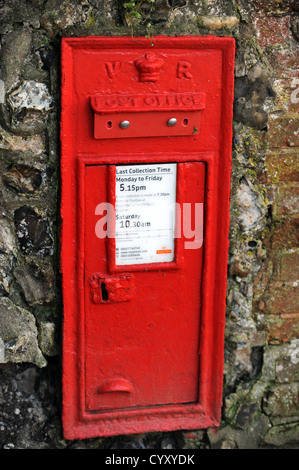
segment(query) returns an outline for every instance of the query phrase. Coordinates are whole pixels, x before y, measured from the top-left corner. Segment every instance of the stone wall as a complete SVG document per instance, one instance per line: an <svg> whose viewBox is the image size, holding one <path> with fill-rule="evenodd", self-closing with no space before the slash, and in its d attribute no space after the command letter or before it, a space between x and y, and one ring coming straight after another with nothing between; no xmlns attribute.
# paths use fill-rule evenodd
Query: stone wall
<svg viewBox="0 0 299 470"><path fill-rule="evenodd" d="M0 175L1 179L0 268L0 448L209 448L295 448L299 446L299 419L298 396L299 372L298 270L299 262L298 229L298 184L299 36L298 3L294 0L214 0L137 0L130 2L111 0L0 0ZM61 292L59 272L59 178L60 40L62 36L109 35L132 35L136 36L167 35L229 35L236 39L233 163L232 176L230 250L228 277L223 418L220 429L151 434L70 442L63 440L61 426Z"/></svg>

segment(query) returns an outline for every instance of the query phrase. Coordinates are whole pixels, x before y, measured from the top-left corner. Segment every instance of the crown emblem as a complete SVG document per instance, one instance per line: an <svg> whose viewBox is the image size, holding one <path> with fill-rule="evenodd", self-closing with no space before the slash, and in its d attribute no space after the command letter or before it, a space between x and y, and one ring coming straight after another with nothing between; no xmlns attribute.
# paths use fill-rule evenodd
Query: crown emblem
<svg viewBox="0 0 299 470"><path fill-rule="evenodd" d="M159 78L160 70L164 63L164 61L156 56L155 54L150 52L145 54L145 56L135 60L135 66L139 72L139 81L144 82L156 82Z"/></svg>

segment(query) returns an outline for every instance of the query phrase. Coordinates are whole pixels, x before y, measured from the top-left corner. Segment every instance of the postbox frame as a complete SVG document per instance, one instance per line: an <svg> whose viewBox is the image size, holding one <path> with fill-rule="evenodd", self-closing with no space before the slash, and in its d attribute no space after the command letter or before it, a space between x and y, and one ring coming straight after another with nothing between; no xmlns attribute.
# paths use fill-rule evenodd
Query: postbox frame
<svg viewBox="0 0 299 470"><path fill-rule="evenodd" d="M61 160L61 217L62 221L61 238L61 267L64 308L63 325L63 415L64 435L66 439L81 439L100 436L181 429L215 428L219 426L221 417L226 295L226 282L228 247L232 125L232 114L234 67L234 39L226 37L192 37L188 36L172 38L158 36L151 40L145 38L113 37L62 38ZM83 239L84 235L84 170L86 165L115 165L120 162L128 164L150 162L139 154L105 154L89 156L77 154L73 146L72 122L79 117L72 114L72 96L74 84L73 67L73 52L79 48L89 48L100 51L102 46L113 48L121 47L143 47L150 50L153 39L157 50L161 47L172 49L179 48L203 49L208 47L221 50L223 55L223 88L228 91L222 95L221 112L221 142L219 156L214 151L178 153L155 153L155 162L203 162L206 166L206 174L204 236L204 254L200 333L200 349L199 402L194 404L152 406L148 409L118 410L91 414L85 410L84 397L84 364L82 360L82 352L84 344L84 294L82 286L84 259Z"/></svg>

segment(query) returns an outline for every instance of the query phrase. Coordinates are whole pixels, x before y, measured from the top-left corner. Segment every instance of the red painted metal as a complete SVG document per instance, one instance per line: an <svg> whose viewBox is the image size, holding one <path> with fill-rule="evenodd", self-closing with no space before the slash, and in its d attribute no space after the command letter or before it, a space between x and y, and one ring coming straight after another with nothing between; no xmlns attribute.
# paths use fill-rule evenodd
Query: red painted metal
<svg viewBox="0 0 299 470"><path fill-rule="evenodd" d="M228 242L232 122L234 43L232 38L209 37L157 37L153 39L122 37L63 38L62 43L62 114L61 133L62 215L61 260L64 308L63 345L63 422L65 438L72 439L142 432L217 427L220 421L222 387L227 254ZM109 214L108 223L113 235L100 239L95 228L100 218L97 208L102 202L116 206L116 171L121 165L176 164L176 202L182 207L184 203L204 204L203 243L196 249L186 249L186 235L175 239L174 256L170 261L122 265L116 261L115 218ZM168 256L172 249L162 246L157 249L159 256ZM120 127L121 121L129 121L129 127ZM173 117L178 121L173 127L168 123Z"/></svg>
<svg viewBox="0 0 299 470"><path fill-rule="evenodd" d="M85 405L87 410L92 411L107 409L114 410L168 404L197 402L198 395L200 295L200 289L202 266L202 249L185 251L183 265L178 269L172 269L172 263L161 263L160 269L148 271L148 264L141 265L139 272L134 272L135 286L133 297L127 304L115 303L113 298L102 308L90 301L89 291L86 284L85 309L85 339L87 347L85 351ZM98 203L98 186L104 188L108 184L105 165L85 167L85 269L86 283L96 270L107 271L107 261L105 253L106 240L95 237L94 225L97 219L94 209ZM185 202L204 202L204 194L205 164L196 162L179 163L184 174L183 190ZM130 394L100 394L98 389L107 379L121 376L127 379L135 386ZM114 277L107 279L106 286L110 290L109 282ZM119 275L115 275L115 283L119 283ZM133 266L126 266L125 271L131 270ZM127 291L124 296L127 301ZM192 190L197 186L197 191Z"/></svg>
<svg viewBox="0 0 299 470"><path fill-rule="evenodd" d="M136 137L167 136L190 135L200 124L200 110L203 110L205 106L205 95L199 93L165 94L125 95L124 94L112 95L97 95L91 98L91 106L95 113L94 120L94 138L99 139L121 138ZM173 127L168 127L167 122L175 115L178 121L177 125ZM129 120L130 126L125 129L121 129L119 125L125 119Z"/></svg>

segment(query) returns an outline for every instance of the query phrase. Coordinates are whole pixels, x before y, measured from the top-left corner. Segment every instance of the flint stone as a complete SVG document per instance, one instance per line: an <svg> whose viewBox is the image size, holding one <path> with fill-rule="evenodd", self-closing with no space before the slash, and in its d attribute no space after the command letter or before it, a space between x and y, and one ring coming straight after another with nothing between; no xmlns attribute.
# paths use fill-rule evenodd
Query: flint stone
<svg viewBox="0 0 299 470"><path fill-rule="evenodd" d="M256 228L256 227L263 218L266 212L266 209L263 205L258 194L252 189L246 180L243 180L240 184L237 191L237 198L238 202L241 212L239 218L240 224L243 230L246 232Z"/></svg>
<svg viewBox="0 0 299 470"><path fill-rule="evenodd" d="M0 252L7 254L12 253L16 254L16 241L15 236L12 225L10 223L6 218L2 217L0 217Z"/></svg>
<svg viewBox="0 0 299 470"><path fill-rule="evenodd" d="M41 172L34 168L21 164L16 164L11 167L7 172L3 173L3 181L7 186L12 188L21 193L30 193L39 187L42 181Z"/></svg>
<svg viewBox="0 0 299 470"><path fill-rule="evenodd" d="M245 429L247 428L248 424L252 418L253 415L257 412L259 408L257 404L255 403L252 403L248 404L243 404L238 412L237 416L236 417L236 423L240 428Z"/></svg>
<svg viewBox="0 0 299 470"><path fill-rule="evenodd" d="M259 63L250 68L247 76L240 76L235 79L235 88L234 93L235 97L234 104L234 119L236 122L240 122L248 126L261 130L265 128L268 120L269 101L272 102L275 97L275 93L272 85L272 81L267 72Z"/></svg>
<svg viewBox="0 0 299 470"><path fill-rule="evenodd" d="M45 157L42 155L46 150L43 136L38 134L29 136L14 135L0 128L2 140L1 138L0 143L0 149L2 153L7 152L23 152L24 157L26 154L31 163L32 161L32 155L37 156L41 159L45 160Z"/></svg>
<svg viewBox="0 0 299 470"><path fill-rule="evenodd" d="M8 98L8 103L11 109L8 111L9 117L7 124L11 131L17 134L27 135L31 135L39 133L45 129L47 113L53 108L53 99L49 93L47 86L43 83L33 81L29 80L30 81L24 81L21 86L10 94Z"/></svg>
<svg viewBox="0 0 299 470"><path fill-rule="evenodd" d="M5 101L5 84L3 80L1 78L0 81L0 103L4 103Z"/></svg>
<svg viewBox="0 0 299 470"><path fill-rule="evenodd" d="M0 270L0 295L5 295L9 294L10 288L11 278L9 270L4 268L1 265ZM4 262L6 261L3 262L6 264L8 264Z"/></svg>
<svg viewBox="0 0 299 470"><path fill-rule="evenodd" d="M18 266L14 271L14 275L18 283L21 287L24 293L26 300L30 306L35 306L40 304L51 303L54 299L54 292L53 288L54 276L54 272L51 266L48 266L42 270L37 267L31 266Z"/></svg>
<svg viewBox="0 0 299 470"><path fill-rule="evenodd" d="M15 112L20 112L23 108L32 109L36 111L47 111L52 108L53 100L49 93L47 86L45 84L33 81L25 81L18 89L11 93L9 97L9 101L12 107Z"/></svg>
<svg viewBox="0 0 299 470"><path fill-rule="evenodd" d="M0 33L1 35L5 34L11 30L12 29L13 17L13 9L6 5L1 5L0 10L0 15L1 19L0 24Z"/></svg>
<svg viewBox="0 0 299 470"><path fill-rule="evenodd" d="M34 367L30 367L28 368L22 372L16 375L16 380L17 390L20 392L25 393L29 395L34 394L35 390L36 381L38 377L38 373L36 368Z"/></svg>
<svg viewBox="0 0 299 470"><path fill-rule="evenodd" d="M40 18L40 25L46 32L48 36L52 38L56 36L59 32L77 24L81 24L88 20L91 8L89 4L86 0L76 0L71 2L68 0L47 0L43 8L43 14Z"/></svg>
<svg viewBox="0 0 299 470"><path fill-rule="evenodd" d="M56 331L55 324L51 322L42 322L39 326L39 333L38 338L40 347L42 351L45 356L54 356L58 354L58 348L56 342Z"/></svg>
<svg viewBox="0 0 299 470"><path fill-rule="evenodd" d="M50 234L50 228L48 220L37 214L33 208L27 206L23 206L15 211L15 222L16 232L22 253L26 255L31 255L31 254L43 257L53 254L53 240Z"/></svg>
<svg viewBox="0 0 299 470"><path fill-rule="evenodd" d="M7 254L1 251L1 242L0 244L0 296L7 296L10 292L10 286L13 279L12 272L14 268L17 252L12 251ZM1 226L1 217L0 219L0 228ZM14 246L14 251L16 248ZM1 241L1 236L0 240Z"/></svg>
<svg viewBox="0 0 299 470"><path fill-rule="evenodd" d="M2 346L4 345L4 352L2 347L2 354L0 344L0 355L4 363L12 362L16 363L27 362L32 363L41 368L46 366L47 362L43 356L38 346L37 335L37 330L34 316L28 311L13 304L10 299L4 297L0 299L0 337L2 342Z"/></svg>
<svg viewBox="0 0 299 470"><path fill-rule="evenodd" d="M13 89L13 87L17 85L21 72L25 58L28 57L31 44L31 33L29 28L16 28L4 37L4 43L0 53L0 78L4 80L6 93Z"/></svg>

